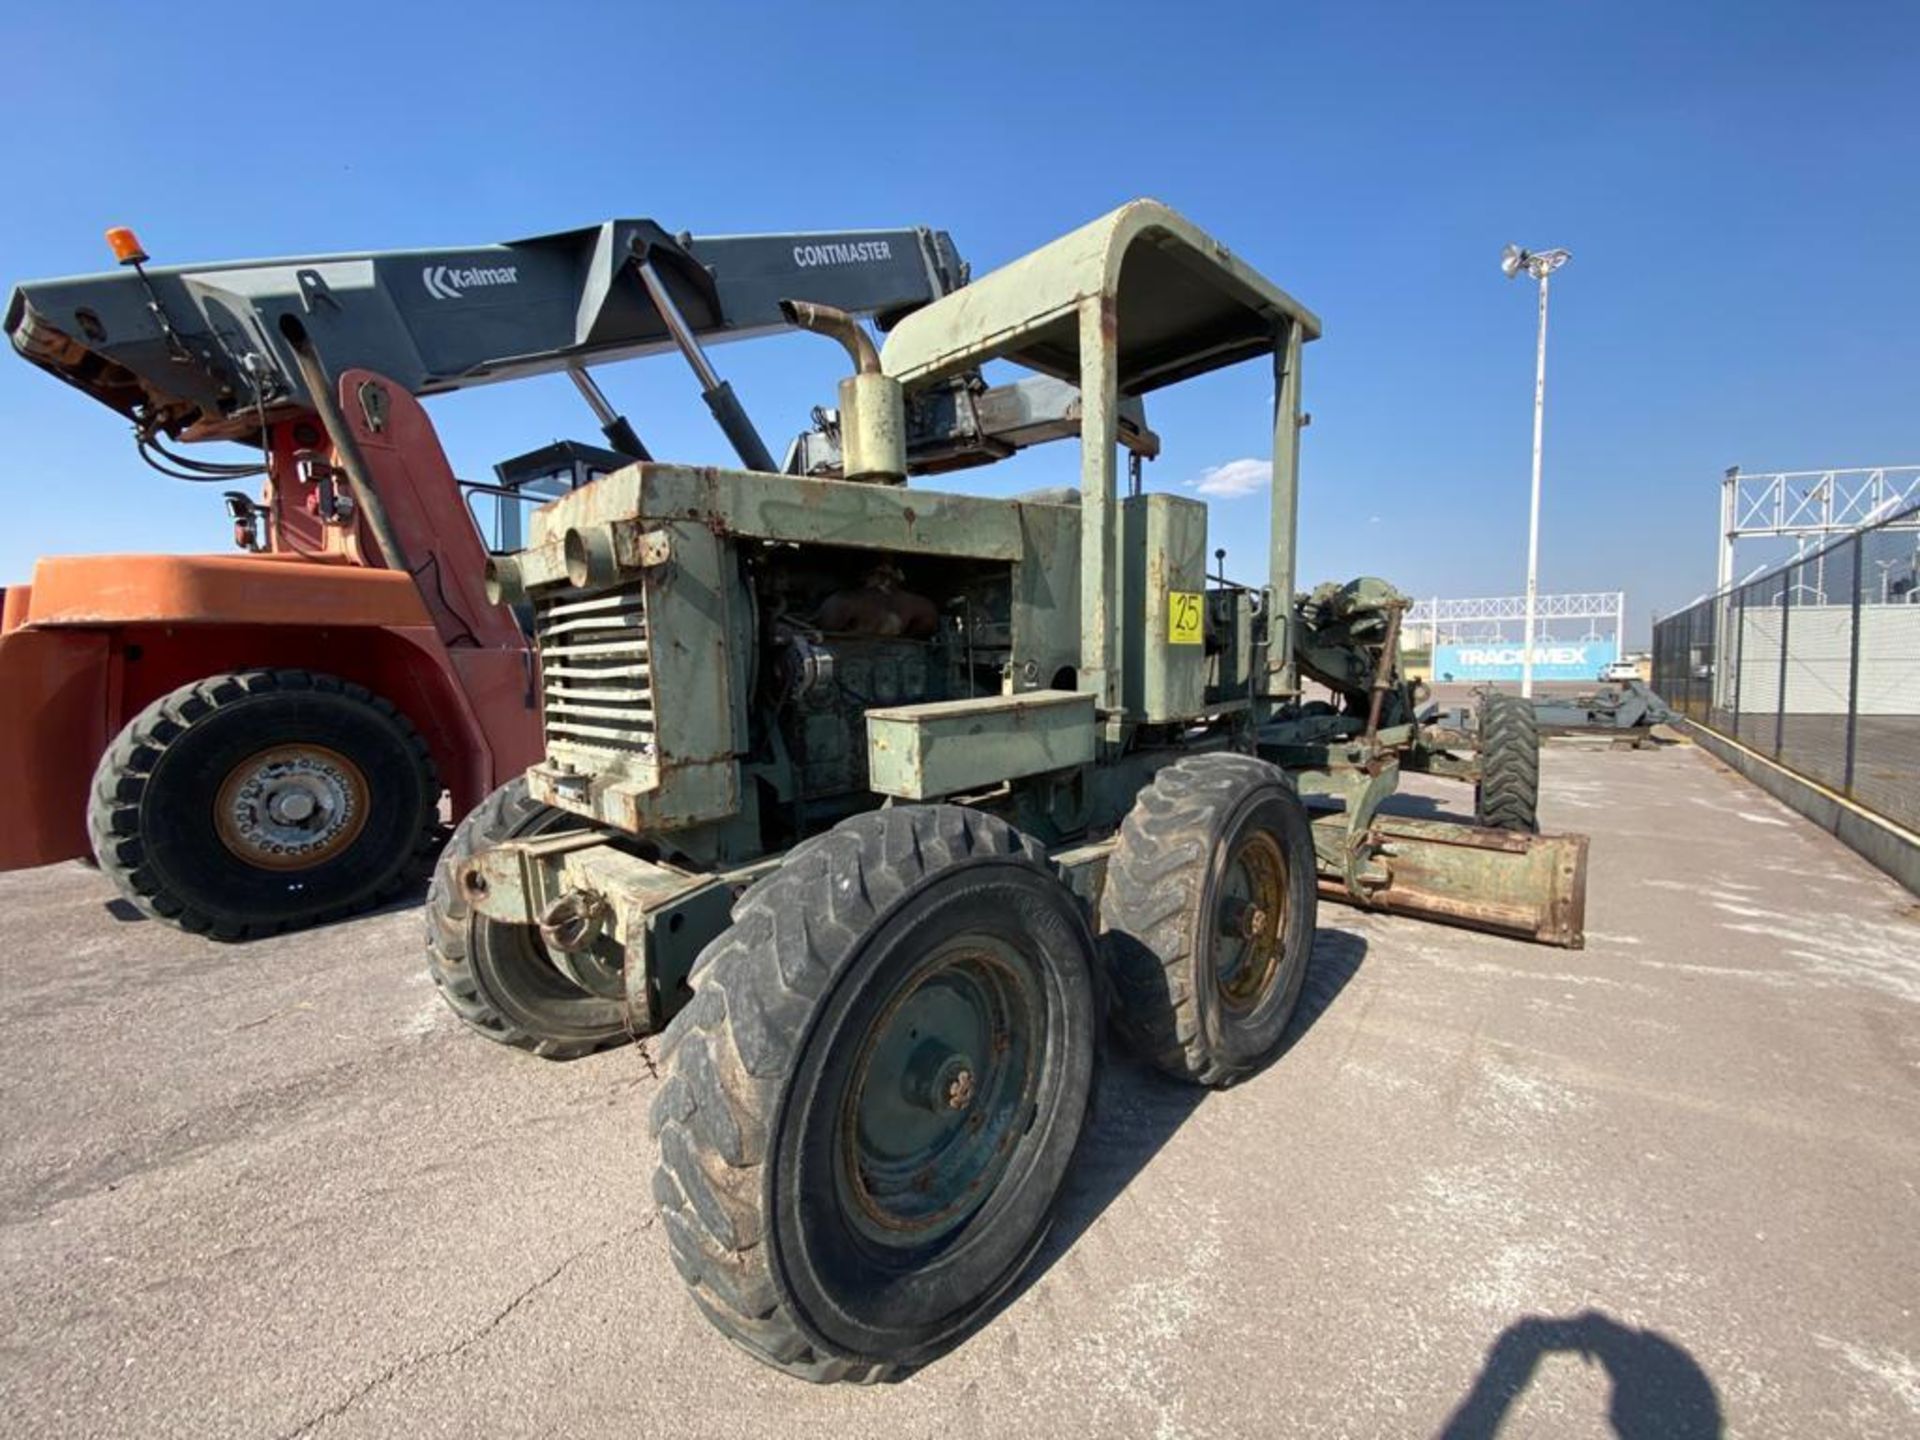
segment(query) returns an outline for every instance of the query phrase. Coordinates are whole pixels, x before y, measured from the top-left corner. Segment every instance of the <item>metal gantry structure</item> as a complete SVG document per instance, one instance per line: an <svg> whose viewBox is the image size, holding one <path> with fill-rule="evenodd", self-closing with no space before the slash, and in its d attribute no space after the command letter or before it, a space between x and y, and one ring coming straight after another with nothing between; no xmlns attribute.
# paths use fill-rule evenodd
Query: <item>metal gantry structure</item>
<svg viewBox="0 0 1920 1440"><path fill-rule="evenodd" d="M1465 632L1469 638L1486 638L1471 635L1472 627L1483 626L1503 636L1507 625L1526 623L1528 616L1528 596L1512 596L1448 599L1437 597L1415 601L1402 623L1408 628L1431 630L1435 644L1458 643ZM1625 591L1608 591L1535 595L1533 613L1537 623L1583 620L1592 624L1611 622L1616 655L1624 653Z"/></svg>
<svg viewBox="0 0 1920 1440"><path fill-rule="evenodd" d="M1828 539L1879 522L1920 505L1920 465L1909 465L1745 474L1737 465L1726 470L1722 483L1721 525L1716 591L1725 592L1735 581L1735 545L1742 539L1781 538L1805 541ZM1920 510L1886 525L1887 529L1920 530Z"/></svg>

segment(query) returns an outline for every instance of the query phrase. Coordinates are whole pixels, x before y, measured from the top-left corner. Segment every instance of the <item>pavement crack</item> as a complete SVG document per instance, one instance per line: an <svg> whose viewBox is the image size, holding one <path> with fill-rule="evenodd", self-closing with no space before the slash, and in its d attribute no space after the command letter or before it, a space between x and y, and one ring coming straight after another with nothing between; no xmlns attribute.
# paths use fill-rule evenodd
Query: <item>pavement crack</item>
<svg viewBox="0 0 1920 1440"><path fill-rule="evenodd" d="M303 1000L285 1006L232 1027L228 1033L235 1034L267 1024L282 1016L301 1011L313 1010L312 1002Z"/></svg>
<svg viewBox="0 0 1920 1440"><path fill-rule="evenodd" d="M572 1252L514 1296L466 1336L452 1344L404 1357L370 1378L341 1399L329 1405L279 1436L276 1440L299 1440L353 1409L368 1396L425 1365L456 1357L489 1337L517 1311L584 1259L636 1236L653 1224L651 1215L647 1220Z"/></svg>

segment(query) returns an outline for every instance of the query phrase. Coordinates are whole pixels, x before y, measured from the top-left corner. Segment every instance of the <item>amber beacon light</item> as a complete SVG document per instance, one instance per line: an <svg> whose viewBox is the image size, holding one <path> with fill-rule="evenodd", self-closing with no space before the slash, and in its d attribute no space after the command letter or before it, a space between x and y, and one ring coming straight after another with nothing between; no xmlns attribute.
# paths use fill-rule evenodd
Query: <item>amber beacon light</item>
<svg viewBox="0 0 1920 1440"><path fill-rule="evenodd" d="M141 265L149 259L132 228L127 227L111 227L105 231L105 238L116 260L122 265Z"/></svg>

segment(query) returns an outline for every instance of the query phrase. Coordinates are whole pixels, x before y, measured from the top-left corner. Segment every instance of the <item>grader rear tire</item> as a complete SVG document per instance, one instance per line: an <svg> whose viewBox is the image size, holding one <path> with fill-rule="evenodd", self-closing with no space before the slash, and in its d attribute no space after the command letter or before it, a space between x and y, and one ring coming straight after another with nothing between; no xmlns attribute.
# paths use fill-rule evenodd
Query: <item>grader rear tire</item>
<svg viewBox="0 0 1920 1440"><path fill-rule="evenodd" d="M460 867L478 853L504 841L579 829L582 822L568 813L532 800L523 775L500 787L459 824L436 868L426 902L428 973L448 1005L464 1023L490 1040L550 1059L572 1059L631 1039L622 1006L615 1000L586 991L551 965L535 927L506 924L473 913L457 881Z"/></svg>
<svg viewBox="0 0 1920 1440"><path fill-rule="evenodd" d="M1299 998L1313 942L1317 910L1317 875L1308 817L1284 770L1251 756L1217 753L1190 757L1160 771L1127 816L1109 866L1102 899L1103 941L1114 983L1116 1024L1131 1050L1171 1076L1209 1086L1227 1086L1255 1072L1276 1052Z"/></svg>
<svg viewBox="0 0 1920 1440"><path fill-rule="evenodd" d="M1101 1010L1096 948L1079 904L1038 844L987 814L958 806L903 806L858 816L801 845L737 902L731 927L707 947L694 968L695 999L669 1025L660 1051L667 1075L651 1111L660 1153L653 1186L674 1261L707 1319L744 1350L774 1368L816 1382L880 1380L945 1351L983 1319L1040 1247L1086 1118L1095 1070Z"/></svg>
<svg viewBox="0 0 1920 1440"><path fill-rule="evenodd" d="M1536 713L1530 699L1500 692L1488 692L1480 711L1480 778L1475 789L1475 816L1479 824L1494 829L1530 833L1538 832L1539 739Z"/></svg>

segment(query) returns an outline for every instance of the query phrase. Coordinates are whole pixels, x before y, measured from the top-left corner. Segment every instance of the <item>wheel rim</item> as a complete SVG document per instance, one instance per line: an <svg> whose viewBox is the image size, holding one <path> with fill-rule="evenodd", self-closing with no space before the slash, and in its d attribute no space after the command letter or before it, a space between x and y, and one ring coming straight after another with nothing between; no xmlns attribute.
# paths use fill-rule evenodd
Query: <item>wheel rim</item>
<svg viewBox="0 0 1920 1440"><path fill-rule="evenodd" d="M622 977L598 956L584 952L571 958L571 965L563 969L532 926L513 925L473 915L470 920L469 958L491 1003L514 1024L547 1038L573 1042L618 1034L625 1029L625 1018L617 1003Z"/></svg>
<svg viewBox="0 0 1920 1440"><path fill-rule="evenodd" d="M1215 907L1216 944L1215 983L1222 1002L1233 1011L1249 1010L1266 994L1282 960L1288 889L1287 862L1277 837L1264 829L1245 836L1233 850L1224 872Z"/></svg>
<svg viewBox="0 0 1920 1440"><path fill-rule="evenodd" d="M230 853L256 867L271 870L306 870L332 859L350 847L367 823L370 793L364 773L355 763L335 750L313 744L275 746L248 757L229 771L215 799L214 817L217 836Z"/></svg>
<svg viewBox="0 0 1920 1440"><path fill-rule="evenodd" d="M836 1174L853 1228L868 1240L891 1249L922 1246L955 1230L991 1195L1006 1172L1032 1109L1038 1081L1037 1053L1045 1022L1041 982L1028 959L997 938L965 935L938 949L900 984L865 1032L840 1110Z"/></svg>

